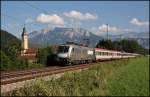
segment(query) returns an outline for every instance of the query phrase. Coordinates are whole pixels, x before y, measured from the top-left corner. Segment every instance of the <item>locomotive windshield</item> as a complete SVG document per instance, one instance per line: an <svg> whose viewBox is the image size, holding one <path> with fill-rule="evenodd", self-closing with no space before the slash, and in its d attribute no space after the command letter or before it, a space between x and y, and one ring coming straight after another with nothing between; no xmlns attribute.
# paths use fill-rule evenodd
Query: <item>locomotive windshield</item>
<svg viewBox="0 0 150 97"><path fill-rule="evenodd" d="M68 52L69 48L69 46L60 46L58 52L60 53L64 53Z"/></svg>

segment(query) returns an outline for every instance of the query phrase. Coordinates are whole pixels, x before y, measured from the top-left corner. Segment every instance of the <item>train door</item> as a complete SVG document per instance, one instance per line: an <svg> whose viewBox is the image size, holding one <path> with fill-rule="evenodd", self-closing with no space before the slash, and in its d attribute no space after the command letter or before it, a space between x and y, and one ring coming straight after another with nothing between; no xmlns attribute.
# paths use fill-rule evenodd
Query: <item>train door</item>
<svg viewBox="0 0 150 97"><path fill-rule="evenodd" d="M80 54L78 52L78 48L74 47L72 47L71 53L70 56L71 63L72 61L73 63L77 60L79 60L77 59L81 56L77 54Z"/></svg>

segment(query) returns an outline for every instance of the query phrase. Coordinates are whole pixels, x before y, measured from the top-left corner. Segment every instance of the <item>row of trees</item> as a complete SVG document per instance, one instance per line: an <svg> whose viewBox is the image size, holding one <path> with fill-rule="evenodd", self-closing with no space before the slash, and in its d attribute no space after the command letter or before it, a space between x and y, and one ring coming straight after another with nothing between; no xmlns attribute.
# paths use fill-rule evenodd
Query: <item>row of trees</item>
<svg viewBox="0 0 150 97"><path fill-rule="evenodd" d="M123 51L131 53L135 53L144 54L144 55L149 54L149 50L144 48L140 45L138 43L136 40L128 40L124 39L120 41L103 40L100 40L96 46L96 47L109 49L112 50L116 50Z"/></svg>
<svg viewBox="0 0 150 97"><path fill-rule="evenodd" d="M19 70L24 69L28 67L28 63L27 60L21 60L17 58L13 58L13 59L9 56L7 56L1 49L0 51L1 57L0 62L1 60L1 71L14 70Z"/></svg>
<svg viewBox="0 0 150 97"><path fill-rule="evenodd" d="M21 47L21 41L16 37L6 31L2 30L1 29L0 36L1 34L1 38L0 42L1 42L0 48L1 46L0 51L1 59L0 57L1 67L2 72L4 70L10 70L23 69L28 67L28 63L27 60L22 60L17 57L20 55Z"/></svg>

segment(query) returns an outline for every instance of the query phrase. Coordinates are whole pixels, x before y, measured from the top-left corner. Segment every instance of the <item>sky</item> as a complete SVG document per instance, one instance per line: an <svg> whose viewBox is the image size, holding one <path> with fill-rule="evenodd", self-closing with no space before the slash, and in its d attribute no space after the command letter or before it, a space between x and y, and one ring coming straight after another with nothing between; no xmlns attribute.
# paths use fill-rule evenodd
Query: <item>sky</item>
<svg viewBox="0 0 150 97"><path fill-rule="evenodd" d="M95 34L100 36L106 33L108 27L108 32L111 34L121 34L129 32L133 33L136 32L149 32L149 1L1 1L1 28L11 33L19 38L21 37L22 29L24 25L25 24L27 32L29 33L33 31L39 31L42 29L52 29L56 27L72 27L83 28L88 30Z"/></svg>

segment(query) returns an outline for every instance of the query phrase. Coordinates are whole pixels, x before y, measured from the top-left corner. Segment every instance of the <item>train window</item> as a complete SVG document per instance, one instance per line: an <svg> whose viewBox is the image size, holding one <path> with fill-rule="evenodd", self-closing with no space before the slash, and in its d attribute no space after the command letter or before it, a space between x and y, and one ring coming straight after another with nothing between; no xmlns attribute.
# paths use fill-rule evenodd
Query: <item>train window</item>
<svg viewBox="0 0 150 97"><path fill-rule="evenodd" d="M105 51L104 53L103 51L103 55L106 55Z"/></svg>
<svg viewBox="0 0 150 97"><path fill-rule="evenodd" d="M74 52L74 48L72 48L72 52Z"/></svg>
<svg viewBox="0 0 150 97"><path fill-rule="evenodd" d="M98 56L99 55L102 53L98 52Z"/></svg>
<svg viewBox="0 0 150 97"><path fill-rule="evenodd" d="M107 57L108 56L108 52L106 52Z"/></svg>
<svg viewBox="0 0 150 97"><path fill-rule="evenodd" d="M105 52L103 52L103 55L105 55Z"/></svg>
<svg viewBox="0 0 150 97"><path fill-rule="evenodd" d="M105 55L105 52L103 52L103 55Z"/></svg>
<svg viewBox="0 0 150 97"><path fill-rule="evenodd" d="M108 54L106 51L105 53L106 57Z"/></svg>
<svg viewBox="0 0 150 97"><path fill-rule="evenodd" d="M100 55L100 52L96 52L96 55Z"/></svg>
<svg viewBox="0 0 150 97"><path fill-rule="evenodd" d="M101 51L100 53L99 51L99 55L102 55Z"/></svg>
<svg viewBox="0 0 150 97"><path fill-rule="evenodd" d="M98 52L95 52L96 55L98 55Z"/></svg>
<svg viewBox="0 0 150 97"><path fill-rule="evenodd" d="M69 48L69 46L60 46L58 52L60 52L64 53L68 52Z"/></svg>
<svg viewBox="0 0 150 97"><path fill-rule="evenodd" d="M101 56L102 54L102 52L98 52L100 53Z"/></svg>

